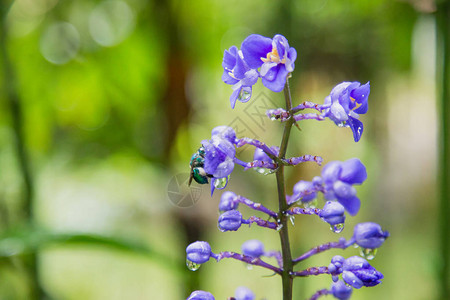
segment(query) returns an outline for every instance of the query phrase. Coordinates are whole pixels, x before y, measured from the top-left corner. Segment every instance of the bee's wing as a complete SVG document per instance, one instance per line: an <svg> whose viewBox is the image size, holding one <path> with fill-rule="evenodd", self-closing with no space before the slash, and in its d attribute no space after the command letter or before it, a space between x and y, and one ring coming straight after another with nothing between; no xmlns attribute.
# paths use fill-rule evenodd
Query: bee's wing
<svg viewBox="0 0 450 300"><path fill-rule="evenodd" d="M193 176L193 166L191 166L190 176L189 177L188 186L190 186L192 182Z"/></svg>

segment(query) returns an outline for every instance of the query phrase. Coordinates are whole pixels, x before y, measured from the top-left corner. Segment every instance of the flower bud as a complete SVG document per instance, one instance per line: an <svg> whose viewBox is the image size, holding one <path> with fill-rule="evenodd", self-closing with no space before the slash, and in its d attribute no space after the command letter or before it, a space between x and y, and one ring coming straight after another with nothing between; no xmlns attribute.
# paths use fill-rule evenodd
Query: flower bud
<svg viewBox="0 0 450 300"><path fill-rule="evenodd" d="M374 249L380 247L384 243L385 239L389 236L389 232L385 231L383 233L381 226L375 223L371 222L367 222L365 223L361 223L357 224L354 228L354 233L353 237L358 245L363 248Z"/></svg>
<svg viewBox="0 0 450 300"><path fill-rule="evenodd" d="M208 261L210 258L212 254L210 244L204 241L196 241L198 242L191 243L186 249L186 259L197 264L202 264ZM200 299L204 299L202 298L197 298Z"/></svg>
<svg viewBox="0 0 450 300"><path fill-rule="evenodd" d="M323 220L331 225L333 225L340 224L345 222L345 210L343 206L338 202L334 201L327 201L319 215L322 219Z"/></svg>
<svg viewBox="0 0 450 300"><path fill-rule="evenodd" d="M354 256L346 259L343 265L343 278L346 283L358 289L364 286L368 287L377 285L382 282L380 280L385 277L368 263L365 259L358 256Z"/></svg>
<svg viewBox="0 0 450 300"><path fill-rule="evenodd" d="M337 275L341 274L343 270L342 267L344 263L345 260L344 257L337 255L332 258L331 262L328 267L328 271L329 271L331 275Z"/></svg>
<svg viewBox="0 0 450 300"><path fill-rule="evenodd" d="M219 205L219 210L222 211L227 211L236 209L238 206L238 202L232 201L236 198L236 194L230 191L226 191L221 195L221 199Z"/></svg>
<svg viewBox="0 0 450 300"><path fill-rule="evenodd" d="M215 300L214 296L210 293L205 291L198 290L191 293L191 295L185 300Z"/></svg>
<svg viewBox="0 0 450 300"><path fill-rule="evenodd" d="M245 287L238 287L235 292L235 299L238 300L254 300L255 298L255 296L253 292L249 289Z"/></svg>
<svg viewBox="0 0 450 300"><path fill-rule="evenodd" d="M340 300L345 300L349 299L352 293L352 288L348 286L341 280L338 281L332 284L331 289L332 293L334 297Z"/></svg>
<svg viewBox="0 0 450 300"><path fill-rule="evenodd" d="M248 240L242 244L241 250L244 255L253 257L258 258L264 254L264 246L262 242L258 240Z"/></svg>
<svg viewBox="0 0 450 300"><path fill-rule="evenodd" d="M301 199L302 202L307 202L312 200L316 198L317 194L317 193L313 191L314 189L314 185L313 183L308 181L301 180L295 184L293 188L293 197L296 199Z"/></svg>
<svg viewBox="0 0 450 300"><path fill-rule="evenodd" d="M235 231L239 229L241 225L242 221L242 215L239 211L235 210L229 210L231 211L226 211L226 212L219 216L218 222L218 226L220 230L224 232L227 231Z"/></svg>

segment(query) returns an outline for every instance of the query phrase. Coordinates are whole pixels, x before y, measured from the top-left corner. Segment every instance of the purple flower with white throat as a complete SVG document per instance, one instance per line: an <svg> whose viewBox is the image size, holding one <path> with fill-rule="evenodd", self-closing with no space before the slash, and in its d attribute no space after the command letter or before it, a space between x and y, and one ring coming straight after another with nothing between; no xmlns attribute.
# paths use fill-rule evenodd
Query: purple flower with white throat
<svg viewBox="0 0 450 300"><path fill-rule="evenodd" d="M368 287L378 285L384 277L383 274L378 271L365 260L365 259L358 256L354 256L346 259L343 265L343 278L346 283L358 289L364 286Z"/></svg>
<svg viewBox="0 0 450 300"><path fill-rule="evenodd" d="M335 199L353 216L357 214L361 204L359 199L356 195L356 189L352 186L356 184L361 184L366 180L367 176L366 168L359 159L353 158L343 162L337 161L333 161L327 164L322 170L322 177L325 187L325 196L327 200L333 200Z"/></svg>
<svg viewBox="0 0 450 300"><path fill-rule="evenodd" d="M222 65L224 69L222 79L225 83L233 86L233 92L230 98L231 107L234 108L237 100L244 103L250 100L252 93L252 86L257 82L259 75L256 69L250 69L247 65L242 56L242 52L238 50L236 46L232 46L229 50L225 50Z"/></svg>
<svg viewBox="0 0 450 300"><path fill-rule="evenodd" d="M283 36L278 34L272 39L256 34L252 34L245 39L242 44L241 47L244 59L250 68L255 69L261 68L260 71L260 76L265 87L275 92L281 92L285 86L288 75L294 70L295 65L294 65L297 55L296 50L289 46L287 39Z"/></svg>
<svg viewBox="0 0 450 300"><path fill-rule="evenodd" d="M368 99L370 92L370 86L369 82L363 85L358 82L342 82L333 88L329 96L325 98L324 106L328 108L324 111L323 116L327 117L334 121L339 126L351 127L355 142L360 140L363 130L363 126L362 122L358 120L360 114L365 114L368 109Z"/></svg>

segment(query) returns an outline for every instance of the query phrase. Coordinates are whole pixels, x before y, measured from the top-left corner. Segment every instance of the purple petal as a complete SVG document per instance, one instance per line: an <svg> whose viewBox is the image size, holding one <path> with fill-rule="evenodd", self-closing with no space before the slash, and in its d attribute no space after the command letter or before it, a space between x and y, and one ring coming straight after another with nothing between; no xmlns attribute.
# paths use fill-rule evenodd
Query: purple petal
<svg viewBox="0 0 450 300"><path fill-rule="evenodd" d="M357 109L353 110L357 113L360 114L364 114L367 112L368 108L368 99L370 92L370 82L367 82L367 83L355 89L351 92L351 97L353 97L361 106Z"/></svg>
<svg viewBox="0 0 450 300"><path fill-rule="evenodd" d="M358 197L356 196L351 197L347 198L340 197L336 195L337 200L341 203L344 208L348 211L350 215L355 216L358 212L360 208L361 204L361 203Z"/></svg>
<svg viewBox="0 0 450 300"><path fill-rule="evenodd" d="M242 58L238 55L236 61L236 65L234 69L233 70L234 73L236 78L241 79L245 78L245 74L247 70L247 69Z"/></svg>
<svg viewBox="0 0 450 300"><path fill-rule="evenodd" d="M234 67L236 63L236 59L237 53L238 51L236 46L232 46L229 50L225 50L224 53L223 63L222 64L223 68L225 68L229 70L232 70Z"/></svg>
<svg viewBox="0 0 450 300"><path fill-rule="evenodd" d="M340 175L339 179L347 183L352 184L362 184L367 178L367 174L365 166L362 163L358 158L352 158L342 163L342 171Z"/></svg>
<svg viewBox="0 0 450 300"><path fill-rule="evenodd" d="M233 85L239 82L240 81L230 76L228 71L226 70L225 69L222 75L222 82L223 80L226 84Z"/></svg>
<svg viewBox="0 0 450 300"><path fill-rule="evenodd" d="M230 97L230 100L231 108L234 109L237 99L239 96L239 94L242 88L242 85L241 87L234 90Z"/></svg>
<svg viewBox="0 0 450 300"><path fill-rule="evenodd" d="M249 69L245 74L245 78L242 79L241 82L243 86L253 86L257 81L259 77L259 75L257 71L253 69Z"/></svg>
<svg viewBox="0 0 450 300"><path fill-rule="evenodd" d="M342 169L342 162L338 161L333 161L324 166L321 173L323 179L325 183L334 183L340 176Z"/></svg>
<svg viewBox="0 0 450 300"><path fill-rule="evenodd" d="M343 274L343 280L348 284L352 286L357 289L361 288L363 286L363 282L353 273L349 271L344 271Z"/></svg>
<svg viewBox="0 0 450 300"><path fill-rule="evenodd" d="M276 76L273 81L269 81L264 77L262 78L262 82L265 87L275 92L280 92L283 90L286 83L286 79L288 74L288 72L283 64L279 64L279 65L271 69L272 70L277 70Z"/></svg>
<svg viewBox="0 0 450 300"><path fill-rule="evenodd" d="M266 57L268 53L272 51L272 39L256 34L252 34L246 38L243 42L241 46L242 53L247 64L250 68L255 69L259 68L264 62L260 59Z"/></svg>
<svg viewBox="0 0 450 300"><path fill-rule="evenodd" d="M359 141L363 132L363 123L357 119L353 118L354 117L349 117L347 121L347 123L351 129L353 133L354 141L357 142Z"/></svg>

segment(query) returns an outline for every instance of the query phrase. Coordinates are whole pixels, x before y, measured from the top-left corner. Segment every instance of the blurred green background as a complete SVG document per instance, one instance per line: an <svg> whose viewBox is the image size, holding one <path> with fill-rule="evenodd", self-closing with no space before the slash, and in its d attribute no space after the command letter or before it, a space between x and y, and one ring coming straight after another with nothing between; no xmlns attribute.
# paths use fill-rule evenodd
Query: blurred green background
<svg viewBox="0 0 450 300"><path fill-rule="evenodd" d="M281 299L281 281L260 268L249 270L241 263L233 261L205 264L198 272L191 272L184 265L185 247L195 240L208 240L215 252L227 250L239 251L244 240L260 238L269 250L279 250L279 235L256 227L242 228L237 233L221 233L216 227L220 190L210 199L208 187L195 185L195 203L176 202L172 192L184 194L189 190L182 183L189 170L189 158L216 125L235 125L242 129L238 136L258 137L269 144L280 144L282 126L261 116L269 106L284 106L283 95L270 92L257 83L251 101L231 109L229 103L231 88L221 81L223 51L233 45L239 45L248 34L256 33L271 37L277 33L284 34L299 54L291 83L294 104L307 100L320 103L336 84L345 80L371 83L370 110L362 119L366 128L362 140L355 144L350 129L340 129L330 122L303 121L300 132L294 128L287 155L315 154L329 161L358 157L366 164L369 174L367 182L357 189L363 204L359 216L348 218L342 236L349 238L356 222L376 221L392 234L371 263L386 276L381 285L354 291L352 299L433 299L438 297L440 260L439 249L437 174L438 158L438 109L436 105L436 7L432 0L393 1L389 0L356 1L330 0L269 1L206 0L184 1L105 0L2 0L2 14L0 72L2 82L0 104L0 299L184 299L193 289L209 290L218 300L231 296L239 285L245 285L255 291L257 298ZM277 205L275 176L266 176L236 168L227 189L275 209ZM291 231L293 254L298 255L312 247L338 238L324 223L313 217L297 218ZM332 283L328 276L295 280L294 299L304 299ZM309 162L287 172L288 194L299 179L311 180L321 169ZM356 255L359 251L353 249L331 251L317 256L300 267L327 265L333 254ZM253 154L247 148L241 154L247 161ZM249 217L252 211L242 208L243 215Z"/></svg>

